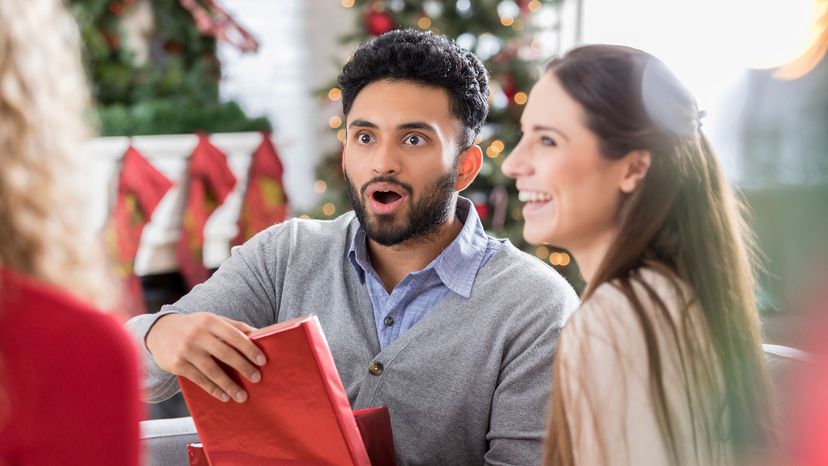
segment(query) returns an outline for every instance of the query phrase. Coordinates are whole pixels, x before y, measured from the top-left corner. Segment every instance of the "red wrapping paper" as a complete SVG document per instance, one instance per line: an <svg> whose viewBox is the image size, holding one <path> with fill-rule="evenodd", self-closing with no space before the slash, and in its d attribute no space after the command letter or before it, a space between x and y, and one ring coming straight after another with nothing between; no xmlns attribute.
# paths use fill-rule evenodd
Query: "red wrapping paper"
<svg viewBox="0 0 828 466"><path fill-rule="evenodd" d="M386 407L379 407L356 410L353 413L354 417L368 454L372 466L396 466L389 412ZM198 443L188 445L188 452L189 466L209 466L208 460L202 444Z"/></svg>
<svg viewBox="0 0 828 466"><path fill-rule="evenodd" d="M377 407L352 411L372 465L373 466L396 466L395 455L389 410L385 407Z"/></svg>
<svg viewBox="0 0 828 466"><path fill-rule="evenodd" d="M370 462L333 359L316 316L290 320L264 328L252 333L250 337L268 357L268 363L261 367L262 380L256 385L224 366L230 376L249 394L245 403L219 401L185 378L179 377L179 383L211 465L264 465L303 464L349 466L369 466Z"/></svg>
<svg viewBox="0 0 828 466"><path fill-rule="evenodd" d="M203 448L203 445L200 443L189 444L187 448L189 466L210 466Z"/></svg>

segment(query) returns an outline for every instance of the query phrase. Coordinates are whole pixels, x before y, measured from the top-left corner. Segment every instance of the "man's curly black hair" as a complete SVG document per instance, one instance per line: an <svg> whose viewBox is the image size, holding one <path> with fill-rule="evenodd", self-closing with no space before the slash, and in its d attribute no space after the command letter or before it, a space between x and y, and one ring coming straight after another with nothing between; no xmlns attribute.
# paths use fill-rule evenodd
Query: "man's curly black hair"
<svg viewBox="0 0 828 466"><path fill-rule="evenodd" d="M361 45L343 69L337 81L342 93L343 114L348 115L355 98L366 85L379 80L410 81L415 83L443 88L449 93L449 111L462 122L464 129L458 141L461 151L472 145L488 113L488 73L478 58L443 35L409 29L391 31Z"/></svg>

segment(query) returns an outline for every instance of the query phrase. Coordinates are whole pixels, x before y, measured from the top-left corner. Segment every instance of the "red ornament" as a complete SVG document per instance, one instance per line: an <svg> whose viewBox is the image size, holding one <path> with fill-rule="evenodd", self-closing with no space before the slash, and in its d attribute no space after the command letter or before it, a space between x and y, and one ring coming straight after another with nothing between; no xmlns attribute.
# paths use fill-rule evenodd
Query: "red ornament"
<svg viewBox="0 0 828 466"><path fill-rule="evenodd" d="M183 53L184 49L183 45L177 42L172 41L168 41L163 44L162 48L169 54L176 55Z"/></svg>
<svg viewBox="0 0 828 466"><path fill-rule="evenodd" d="M490 214L490 209L487 203L475 203L474 206L481 221L487 220Z"/></svg>
<svg viewBox="0 0 828 466"><path fill-rule="evenodd" d="M518 91L517 85L513 76L511 75L504 75L500 80L501 84L501 88L503 92L510 102L513 101L515 96Z"/></svg>
<svg viewBox="0 0 828 466"><path fill-rule="evenodd" d="M520 11L520 15L525 18L526 17L530 14L530 10L528 6L529 1L525 0L518 0L518 3Z"/></svg>
<svg viewBox="0 0 828 466"><path fill-rule="evenodd" d="M364 26L367 32L372 35L377 36L381 35L392 30L394 26L392 18L388 15L386 13L374 11L373 9L369 9L364 18Z"/></svg>
<svg viewBox="0 0 828 466"><path fill-rule="evenodd" d="M109 4L108 8L110 12L117 16L121 15L123 11L123 6L121 3L117 2L113 2Z"/></svg>
<svg viewBox="0 0 828 466"><path fill-rule="evenodd" d="M117 33L104 32L103 35L104 39L109 46L116 49L120 47L120 37Z"/></svg>

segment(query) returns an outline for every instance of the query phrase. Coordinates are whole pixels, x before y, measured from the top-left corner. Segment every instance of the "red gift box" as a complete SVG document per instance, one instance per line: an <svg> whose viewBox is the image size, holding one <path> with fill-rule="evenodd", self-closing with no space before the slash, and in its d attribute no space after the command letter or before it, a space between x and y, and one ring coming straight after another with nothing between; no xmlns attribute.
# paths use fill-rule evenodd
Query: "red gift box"
<svg viewBox="0 0 828 466"><path fill-rule="evenodd" d="M187 379L179 377L180 385L210 465L305 465L369 466L371 462L318 320L312 316L294 319L257 330L249 335L268 358L268 363L260 368L262 379L255 385L228 367L223 366L233 380L247 392L249 398L243 403L221 402ZM381 425L383 411L387 428L371 435L371 441L386 444L384 456L393 458L393 446L387 409L376 411L367 423Z"/></svg>
<svg viewBox="0 0 828 466"><path fill-rule="evenodd" d="M189 444L187 448L188 454L189 466L210 466L203 448L203 444L199 443L195 443L193 444Z"/></svg>
<svg viewBox="0 0 828 466"><path fill-rule="evenodd" d="M355 410L353 414L369 457L372 466L396 466L389 412L386 407L380 407ZM201 442L188 445L189 466L210 466Z"/></svg>

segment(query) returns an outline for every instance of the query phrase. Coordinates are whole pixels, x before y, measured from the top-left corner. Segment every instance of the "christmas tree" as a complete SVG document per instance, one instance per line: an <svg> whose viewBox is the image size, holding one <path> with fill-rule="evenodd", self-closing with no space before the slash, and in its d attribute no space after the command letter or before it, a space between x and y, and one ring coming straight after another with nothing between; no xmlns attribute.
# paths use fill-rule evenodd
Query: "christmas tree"
<svg viewBox="0 0 828 466"><path fill-rule="evenodd" d="M270 125L266 118L248 118L236 102L220 102L218 87L221 72L216 53L216 39L229 41L228 31L233 28L234 45L245 51L255 51L256 41L227 14L211 0L69 0L67 4L78 22L84 47L84 57L92 84L100 133L105 136L124 135L188 133L200 130L210 132L269 130Z"/></svg>
<svg viewBox="0 0 828 466"><path fill-rule="evenodd" d="M355 32L342 40L356 45L395 28L417 28L447 35L463 47L475 52L490 73L490 113L477 141L486 155L478 179L462 194L472 200L487 231L495 236L508 238L519 247L548 261L578 288L581 284L576 267L567 252L547 246L532 247L522 239L522 205L518 200L513 181L501 174L500 165L520 138L519 121L529 91L539 75L548 53L539 38L540 33L556 26L548 24L550 16L558 19L559 0L341 0L342 7L362 10ZM304 216L329 219L350 209L340 168L341 151L329 155L320 162L315 190L323 196L318 209ZM345 132L340 103L341 93L332 77L331 86L319 93L327 103L328 124L340 142L344 141Z"/></svg>

